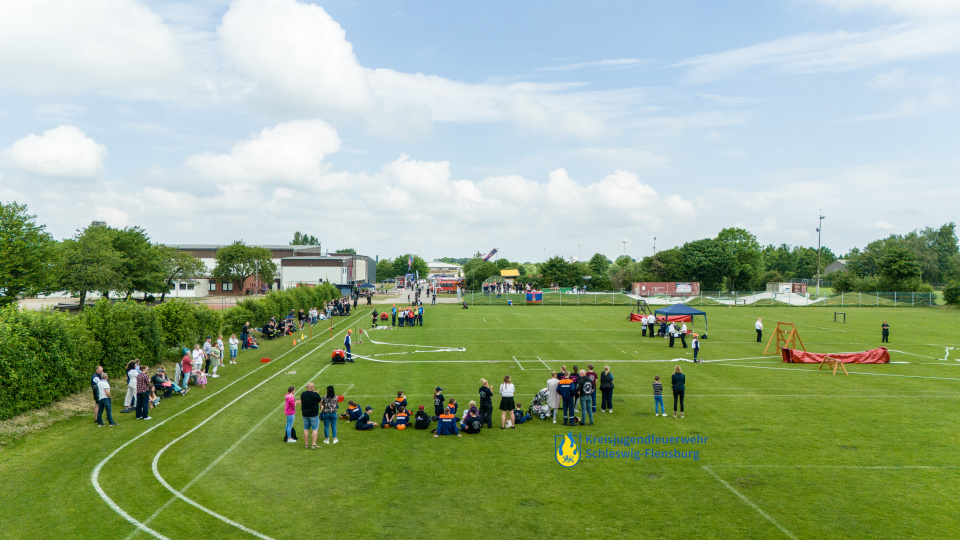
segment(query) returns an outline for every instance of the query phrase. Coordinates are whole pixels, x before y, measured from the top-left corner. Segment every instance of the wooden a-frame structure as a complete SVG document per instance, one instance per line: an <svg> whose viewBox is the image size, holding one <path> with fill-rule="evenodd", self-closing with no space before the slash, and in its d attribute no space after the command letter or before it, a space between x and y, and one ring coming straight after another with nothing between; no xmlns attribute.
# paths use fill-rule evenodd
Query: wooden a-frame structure
<svg viewBox="0 0 960 540"><path fill-rule="evenodd" d="M796 342L799 341L801 349L806 351L805 347L794 324L795 323L781 322L778 321L777 326L762 354L781 354L781 348L796 349ZM770 347L775 345L775 353L770 353ZM784 331L789 327L789 332Z"/></svg>

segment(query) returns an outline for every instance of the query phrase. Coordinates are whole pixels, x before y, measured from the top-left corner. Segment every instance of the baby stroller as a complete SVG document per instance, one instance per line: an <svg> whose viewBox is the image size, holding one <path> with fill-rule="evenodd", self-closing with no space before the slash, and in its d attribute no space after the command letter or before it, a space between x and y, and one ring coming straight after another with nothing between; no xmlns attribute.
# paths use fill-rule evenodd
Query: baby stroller
<svg viewBox="0 0 960 540"><path fill-rule="evenodd" d="M542 420L548 418L550 415L550 408L547 403L548 397L548 389L544 388L538 392L532 399L528 411L531 417L538 416Z"/></svg>

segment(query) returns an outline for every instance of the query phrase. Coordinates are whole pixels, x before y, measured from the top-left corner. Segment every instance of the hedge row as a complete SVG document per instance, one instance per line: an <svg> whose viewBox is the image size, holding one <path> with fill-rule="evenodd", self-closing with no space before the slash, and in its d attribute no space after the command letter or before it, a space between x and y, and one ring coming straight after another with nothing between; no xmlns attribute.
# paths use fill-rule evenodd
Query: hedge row
<svg viewBox="0 0 960 540"><path fill-rule="evenodd" d="M153 308L132 301L112 303L103 298L77 315L48 312L20 311L15 304L0 310L0 420L9 418L22 412L44 406L88 386L90 376L99 364L119 382L127 363L136 357L149 366L168 358L179 358L178 349L199 342L205 335L216 335L222 328L222 315L204 306L176 301L168 302Z"/></svg>
<svg viewBox="0 0 960 540"><path fill-rule="evenodd" d="M298 311L302 308L306 311L314 307L321 309L324 303L340 298L340 291L328 282L314 287L300 287L272 292L262 299L248 299L241 302L224 312L224 326L231 331L239 332L244 323L249 321L254 327L261 327L267 324L271 317L281 318L286 316L290 310Z"/></svg>

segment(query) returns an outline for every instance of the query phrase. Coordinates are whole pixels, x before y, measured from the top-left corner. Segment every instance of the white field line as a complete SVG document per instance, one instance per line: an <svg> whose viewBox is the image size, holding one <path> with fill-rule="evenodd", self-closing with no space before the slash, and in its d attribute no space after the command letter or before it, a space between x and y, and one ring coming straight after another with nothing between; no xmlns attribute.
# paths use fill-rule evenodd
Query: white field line
<svg viewBox="0 0 960 540"><path fill-rule="evenodd" d="M911 395L846 395L824 394L696 394L695 398L734 398L738 399L747 398L815 398L819 399L828 398L843 398L886 399L949 399L960 400L960 394ZM619 397L640 398L653 398L652 394L615 394ZM352 395L351 398L390 398L391 394L376 395L372 394L366 395ZM391 395L395 398L395 393Z"/></svg>
<svg viewBox="0 0 960 540"><path fill-rule="evenodd" d="M265 379L255 386L242 394L226 405L209 416L197 425L172 441L162 448L155 456L152 462L152 469L155 477L164 487L178 498L200 510L226 523L263 540L274 540L259 532L249 528L220 514L209 509L186 496L172 487L160 474L158 468L158 462L162 455L172 446L198 429L240 400L274 378L283 373L283 370ZM344 331L342 330L333 337L322 343L283 369L287 369L311 355L335 337ZM321 372L326 368L333 364L326 364Z"/></svg>
<svg viewBox="0 0 960 540"><path fill-rule="evenodd" d="M702 466L702 468L729 490L752 508L769 522L779 529L784 535L793 540L797 540L797 537L766 513L749 499L742 494L718 475L708 466Z"/></svg>
<svg viewBox="0 0 960 540"><path fill-rule="evenodd" d="M209 465L196 477L185 485L179 492L180 496L184 493L236 448L247 438L272 416L284 406L282 405L275 408L262 419ZM170 505L179 498L175 493L166 503L147 519L144 523L148 524ZM316 374L307 381L311 381L319 377L322 373L331 364L327 364ZM129 540L136 535L139 529L135 529L125 540ZM354 385L350 384L344 394L345 395Z"/></svg>
<svg viewBox="0 0 960 540"><path fill-rule="evenodd" d="M513 358L522 371L525 371L520 361L514 356Z"/></svg>
<svg viewBox="0 0 960 540"><path fill-rule="evenodd" d="M99 482L99 475L104 466L117 454L122 450L137 440L163 425L167 422L212 398L260 370L270 366L270 364L264 364L242 376L215 392L148 428L116 449L100 462L91 473L91 481L100 498L113 510L138 529L160 539L166 539L167 537L141 523L126 512L111 498L106 494ZM292 349L275 358L278 360L294 350Z"/></svg>
<svg viewBox="0 0 960 540"><path fill-rule="evenodd" d="M960 378L935 377L929 376L906 375L898 374L875 373L848 371L849 374L859 375L880 376L900 377L905 378L915 378L941 380L947 380L960 381ZM782 368L766 366L753 366L734 364L721 364L721 365L733 367L764 369L770 369L792 371L810 373L821 373L821 370L791 369L793 368Z"/></svg>
<svg viewBox="0 0 960 540"><path fill-rule="evenodd" d="M551 370L552 371L550 367L543 361L543 359L538 356L537 355L537 359L544 365L547 370Z"/></svg>

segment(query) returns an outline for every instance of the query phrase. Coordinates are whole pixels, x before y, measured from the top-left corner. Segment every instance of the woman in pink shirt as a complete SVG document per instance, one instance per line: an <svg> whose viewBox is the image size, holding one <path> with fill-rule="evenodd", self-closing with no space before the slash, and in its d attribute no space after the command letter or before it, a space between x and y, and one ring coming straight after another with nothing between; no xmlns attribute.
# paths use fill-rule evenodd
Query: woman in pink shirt
<svg viewBox="0 0 960 540"><path fill-rule="evenodd" d="M295 387L291 386L288 388L288 392L285 396L284 411L286 418L286 442L291 443L297 443L296 439L292 438L292 430L295 417L296 407Z"/></svg>

